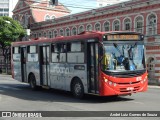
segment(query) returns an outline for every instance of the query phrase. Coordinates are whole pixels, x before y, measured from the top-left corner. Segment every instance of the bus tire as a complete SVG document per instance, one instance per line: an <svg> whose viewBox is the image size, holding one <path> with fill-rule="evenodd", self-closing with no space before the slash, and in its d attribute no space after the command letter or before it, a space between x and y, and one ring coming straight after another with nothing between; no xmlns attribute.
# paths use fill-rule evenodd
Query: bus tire
<svg viewBox="0 0 160 120"><path fill-rule="evenodd" d="M80 99L83 98L84 94L84 88L82 83L80 79L76 78L76 80L75 78L71 86L71 89L73 96Z"/></svg>
<svg viewBox="0 0 160 120"><path fill-rule="evenodd" d="M29 77L29 83L32 90L37 90L36 80L34 75L32 73Z"/></svg>

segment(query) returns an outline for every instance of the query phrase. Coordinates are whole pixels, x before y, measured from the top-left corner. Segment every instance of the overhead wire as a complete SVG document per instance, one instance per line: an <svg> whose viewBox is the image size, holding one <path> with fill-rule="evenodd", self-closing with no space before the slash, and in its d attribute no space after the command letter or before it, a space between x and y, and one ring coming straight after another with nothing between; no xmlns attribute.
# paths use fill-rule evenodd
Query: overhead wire
<svg viewBox="0 0 160 120"><path fill-rule="evenodd" d="M90 9L88 10L95 8L95 6L89 6L81 5L77 4L79 5L73 4L73 2L72 0L72 4L67 4L69 3L65 4L67 3L62 3L62 5L56 5L59 6L63 6L73 8L77 8L86 9ZM36 3L47 4L44 2L38 1L30 0L27 2L32 2ZM88 3L87 1L86 3ZM26 0L24 0L24 1L25 1ZM77 3L77 2L76 1L76 3ZM84 3L84 2L83 1L83 3Z"/></svg>

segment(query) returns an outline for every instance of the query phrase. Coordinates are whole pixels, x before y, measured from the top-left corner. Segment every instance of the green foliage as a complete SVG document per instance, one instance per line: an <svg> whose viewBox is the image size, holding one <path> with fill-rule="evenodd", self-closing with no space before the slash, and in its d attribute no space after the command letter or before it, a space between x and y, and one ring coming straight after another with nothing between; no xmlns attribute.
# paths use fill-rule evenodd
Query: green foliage
<svg viewBox="0 0 160 120"><path fill-rule="evenodd" d="M0 19L0 46L4 48L5 46L9 46L11 43L12 42L17 40L15 39L21 38L26 35L26 32L23 28L19 23L19 22L16 21L9 17L5 16L1 16Z"/></svg>

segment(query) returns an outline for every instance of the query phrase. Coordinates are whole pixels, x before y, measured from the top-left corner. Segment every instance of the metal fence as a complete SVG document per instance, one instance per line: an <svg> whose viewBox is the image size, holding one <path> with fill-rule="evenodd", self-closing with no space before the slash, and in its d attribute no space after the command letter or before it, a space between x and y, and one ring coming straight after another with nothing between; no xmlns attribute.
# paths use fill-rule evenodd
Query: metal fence
<svg viewBox="0 0 160 120"><path fill-rule="evenodd" d="M1 59L0 62L0 73L12 74L11 73L11 62L7 60L8 61L5 61Z"/></svg>

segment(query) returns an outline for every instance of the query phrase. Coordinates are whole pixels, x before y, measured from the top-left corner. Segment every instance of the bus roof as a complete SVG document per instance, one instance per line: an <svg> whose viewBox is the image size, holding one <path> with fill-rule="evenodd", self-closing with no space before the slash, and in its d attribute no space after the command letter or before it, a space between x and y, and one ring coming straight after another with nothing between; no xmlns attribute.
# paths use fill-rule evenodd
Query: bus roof
<svg viewBox="0 0 160 120"><path fill-rule="evenodd" d="M80 40L84 39L85 40L91 38L91 39L94 38L98 38L105 34L116 34L125 33L129 33L133 34L137 32L122 31L112 31L106 32L90 31L85 31L77 35L71 36L59 36L55 38L47 38L43 37L38 39L31 39L30 41L26 41L12 42L12 46L28 45L36 44L41 43L45 43L43 44L48 43L62 41L67 41L76 40ZM137 34L139 34L138 32Z"/></svg>

